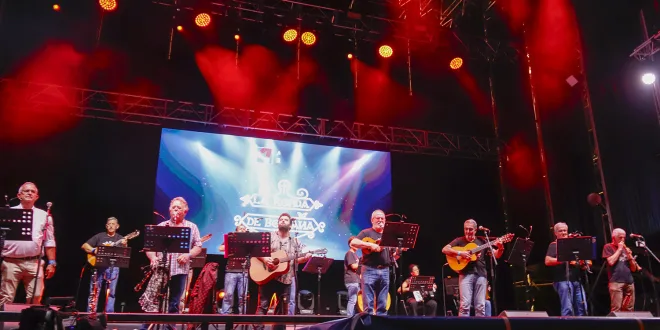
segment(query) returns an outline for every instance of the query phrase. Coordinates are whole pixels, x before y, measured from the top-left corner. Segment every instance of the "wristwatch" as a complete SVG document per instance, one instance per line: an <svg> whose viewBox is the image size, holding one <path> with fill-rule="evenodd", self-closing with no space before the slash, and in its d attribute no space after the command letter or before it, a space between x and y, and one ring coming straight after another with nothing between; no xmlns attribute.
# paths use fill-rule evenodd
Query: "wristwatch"
<svg viewBox="0 0 660 330"><path fill-rule="evenodd" d="M51 265L55 267L57 266L57 262L54 260L49 260L48 263L49 267Z"/></svg>

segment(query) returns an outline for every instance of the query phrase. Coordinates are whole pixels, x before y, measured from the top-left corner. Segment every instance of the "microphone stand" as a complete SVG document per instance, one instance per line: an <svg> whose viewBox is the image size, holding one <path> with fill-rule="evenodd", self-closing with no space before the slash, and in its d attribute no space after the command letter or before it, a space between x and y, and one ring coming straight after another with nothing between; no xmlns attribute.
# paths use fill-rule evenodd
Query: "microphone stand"
<svg viewBox="0 0 660 330"><path fill-rule="evenodd" d="M644 247L650 274L653 274L651 259L651 255L658 263L660 263L660 259L648 248L645 241L643 237L638 237L637 240L641 243L637 245ZM658 301L658 294L656 290L655 281L651 278L652 289L653 289L656 308L656 317L660 315L660 301Z"/></svg>
<svg viewBox="0 0 660 330"><path fill-rule="evenodd" d="M445 284L444 270L448 263L445 263L441 268L442 288L443 305L444 311L444 316L447 317L446 289Z"/></svg>
<svg viewBox="0 0 660 330"><path fill-rule="evenodd" d="M488 233L488 230L483 230L487 240L491 254L492 261L490 266L491 278L492 282L491 286L492 290L492 298L491 296L492 304L492 310L491 314L497 314L497 308L496 293L495 295L496 289L496 277L494 269L498 264L496 259L494 250L491 243Z"/></svg>
<svg viewBox="0 0 660 330"><path fill-rule="evenodd" d="M45 243L47 236L47 230L49 223L48 223L51 218L50 207L51 204L49 204L47 211L46 221L43 226L42 231L41 247L40 256L37 260L37 270L36 275L34 280L34 284L32 292L32 297L29 303L34 304L35 299L36 289L38 285L38 279L40 272L41 268L41 262L44 255L45 257ZM45 273L44 275L44 287L45 285Z"/></svg>

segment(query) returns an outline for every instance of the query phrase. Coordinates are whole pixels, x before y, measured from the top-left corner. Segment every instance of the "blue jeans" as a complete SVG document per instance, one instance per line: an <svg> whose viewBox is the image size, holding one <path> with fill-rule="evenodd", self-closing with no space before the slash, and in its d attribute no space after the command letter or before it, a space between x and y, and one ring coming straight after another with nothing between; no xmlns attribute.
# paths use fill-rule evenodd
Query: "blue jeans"
<svg viewBox="0 0 660 330"><path fill-rule="evenodd" d="M358 283L347 283L346 285L348 298L347 307L347 317L351 317L354 315L355 311L355 307L357 300L357 296L360 288L360 284Z"/></svg>
<svg viewBox="0 0 660 330"><path fill-rule="evenodd" d="M487 317L491 317L492 315L492 308L490 300L485 300L485 316Z"/></svg>
<svg viewBox="0 0 660 330"><path fill-rule="evenodd" d="M466 317L470 317L470 308L474 301L475 316L481 317L485 316L485 300L487 285L487 281L486 277L480 276L477 274L468 274L464 275L459 275L459 291L460 297L459 316Z"/></svg>
<svg viewBox="0 0 660 330"><path fill-rule="evenodd" d="M295 277L291 284L291 288L289 296L288 315L296 315L296 301L297 297L296 290L296 284Z"/></svg>
<svg viewBox="0 0 660 330"><path fill-rule="evenodd" d="M362 296L363 300L364 312L368 314L372 314L374 310L374 299L376 296L376 315L387 315L387 301L389 290L389 268L387 267L379 269L367 266L362 266L362 278L361 283L363 292Z"/></svg>
<svg viewBox="0 0 660 330"><path fill-rule="evenodd" d="M559 296L561 308L561 316L570 316L574 315L573 310L575 307L575 312L577 316L582 316L586 314L584 289L578 281L568 282L570 281L564 281L560 282L554 282L553 287Z"/></svg>
<svg viewBox="0 0 660 330"><path fill-rule="evenodd" d="M105 281L110 280L109 287L104 288L110 290L107 296L105 312L110 313L114 312L115 297L116 287L118 281L119 269L118 267L111 267L104 269L101 268L97 269L97 276L96 280L98 297L99 297L107 292L103 288L103 283L108 283ZM87 311L89 312L89 306L91 302L94 281L90 279L88 303Z"/></svg>
<svg viewBox="0 0 660 330"><path fill-rule="evenodd" d="M244 284L244 278L242 273L232 272L225 272L224 289L225 294L222 303L221 314L230 314L232 311L234 303L234 295L238 295L239 315L243 311L239 309L243 304L243 296L245 288Z"/></svg>

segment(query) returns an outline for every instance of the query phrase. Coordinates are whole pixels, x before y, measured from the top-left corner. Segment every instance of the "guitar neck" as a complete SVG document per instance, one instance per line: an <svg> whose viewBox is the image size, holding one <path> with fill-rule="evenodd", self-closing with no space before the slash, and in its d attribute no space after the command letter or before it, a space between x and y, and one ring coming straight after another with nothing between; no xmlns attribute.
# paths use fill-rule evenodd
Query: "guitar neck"
<svg viewBox="0 0 660 330"><path fill-rule="evenodd" d="M481 245L476 248L472 249L471 252L472 253L474 254L479 252L492 246L494 241L492 241L485 244Z"/></svg>

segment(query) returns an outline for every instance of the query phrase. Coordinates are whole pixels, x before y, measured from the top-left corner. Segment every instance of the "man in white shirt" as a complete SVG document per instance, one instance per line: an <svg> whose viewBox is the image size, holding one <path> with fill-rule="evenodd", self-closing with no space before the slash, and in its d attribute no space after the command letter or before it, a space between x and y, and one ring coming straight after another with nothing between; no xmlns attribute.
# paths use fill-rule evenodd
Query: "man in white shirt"
<svg viewBox="0 0 660 330"><path fill-rule="evenodd" d="M53 219L43 210L34 207L35 202L39 199L38 189L34 183L26 182L19 189L17 196L21 204L12 208L21 209L33 209L32 241L21 241L7 240L2 251L3 261L1 269L2 279L0 286L0 306L13 302L19 282L23 282L25 288L27 304L40 304L44 287L44 272L46 280L52 278L56 270L56 245L54 235ZM48 261L48 265L44 271L38 270L38 265L43 268L44 262L42 258L42 243L43 243ZM37 286L34 291L35 281Z"/></svg>

